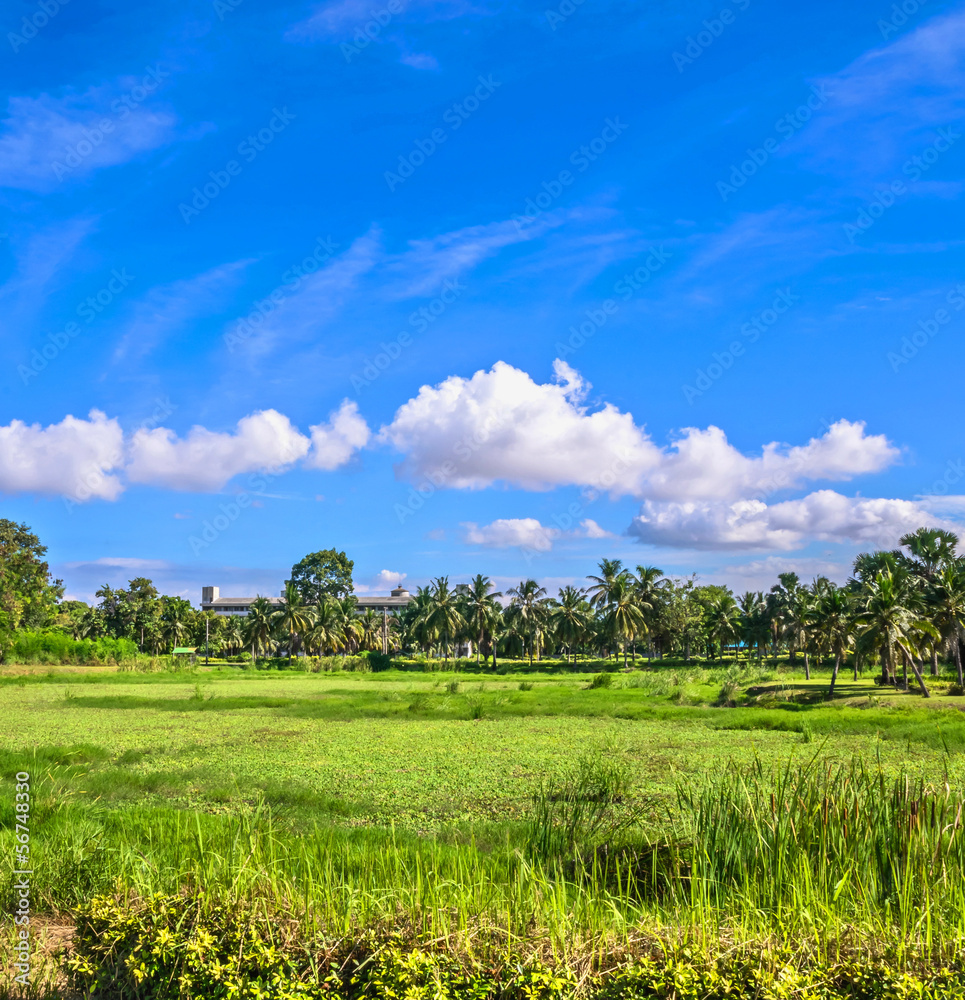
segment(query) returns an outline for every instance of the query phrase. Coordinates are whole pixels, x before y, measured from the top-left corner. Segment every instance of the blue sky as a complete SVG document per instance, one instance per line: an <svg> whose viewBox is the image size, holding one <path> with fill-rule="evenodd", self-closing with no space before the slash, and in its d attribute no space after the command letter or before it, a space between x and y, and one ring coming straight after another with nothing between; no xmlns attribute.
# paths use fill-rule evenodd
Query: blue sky
<svg viewBox="0 0 965 1000"><path fill-rule="evenodd" d="M965 7L948 4L814 3L802 9L763 3L513 3L351 0L317 5L218 0L147 8L51 0L5 8L4 112L0 126L0 514L38 530L72 597L141 573L194 600L207 582L229 591L275 593L292 563L309 551L335 545L353 556L360 589L486 572L504 587L533 574L552 587L584 577L603 555L745 588L767 587L783 568L844 578L854 554L923 523L956 526L965 512L965 454L958 422L965 285L962 166L965 161Z"/></svg>

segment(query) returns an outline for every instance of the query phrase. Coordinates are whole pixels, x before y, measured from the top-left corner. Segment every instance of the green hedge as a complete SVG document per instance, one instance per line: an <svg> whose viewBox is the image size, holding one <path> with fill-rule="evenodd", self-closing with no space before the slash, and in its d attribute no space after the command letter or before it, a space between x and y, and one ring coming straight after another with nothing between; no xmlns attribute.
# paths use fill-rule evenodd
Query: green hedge
<svg viewBox="0 0 965 1000"><path fill-rule="evenodd" d="M581 973L563 963L549 964L536 954L506 953L504 944L495 960L488 961L478 952L473 960L434 948L405 943L398 937L360 934L354 941L302 941L297 922L241 906L226 908L199 897L157 895L150 898L98 897L79 909L74 947L65 963L71 985L83 994L123 999L182 1000L199 997L209 1000L332 998L339 1000L644 1000L932 1000L964 1000L965 977L960 969L943 968L909 971L880 958L857 956L796 966L788 954L731 949L727 957L682 959L643 957L600 971L581 963Z"/></svg>
<svg viewBox="0 0 965 1000"><path fill-rule="evenodd" d="M18 663L71 663L82 664L119 663L138 657L137 645L129 639L104 638L75 640L61 632L19 632L12 636L6 647L6 661Z"/></svg>

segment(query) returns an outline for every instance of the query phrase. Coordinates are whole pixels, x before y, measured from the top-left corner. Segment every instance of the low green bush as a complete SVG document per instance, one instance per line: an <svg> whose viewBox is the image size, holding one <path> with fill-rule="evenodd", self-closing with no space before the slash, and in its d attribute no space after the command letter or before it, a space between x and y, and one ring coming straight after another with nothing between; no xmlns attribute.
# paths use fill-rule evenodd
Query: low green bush
<svg viewBox="0 0 965 1000"><path fill-rule="evenodd" d="M128 639L101 638L76 640L61 632L19 632L12 635L5 649L5 658L8 662L30 664L104 664L111 663L118 664L136 659L139 655L136 644Z"/></svg>
<svg viewBox="0 0 965 1000"><path fill-rule="evenodd" d="M108 996L122 1000L185 1000L202 996L208 1000L290 1000L327 997L343 1000L569 1000L577 996L590 1000L913 1000L965 1000L965 976L959 967L909 968L884 956L842 955L833 959L812 958L796 965L789 954L739 947L715 959L691 954L687 949L667 945L664 957L643 956L590 962L576 956L549 963L539 952L497 947L492 955L474 947L471 955L402 938L398 933L369 931L338 941L302 937L299 921L246 904L221 905L205 897L157 895L145 899L134 896L96 897L78 909L74 945L65 962L70 985L84 996Z"/></svg>

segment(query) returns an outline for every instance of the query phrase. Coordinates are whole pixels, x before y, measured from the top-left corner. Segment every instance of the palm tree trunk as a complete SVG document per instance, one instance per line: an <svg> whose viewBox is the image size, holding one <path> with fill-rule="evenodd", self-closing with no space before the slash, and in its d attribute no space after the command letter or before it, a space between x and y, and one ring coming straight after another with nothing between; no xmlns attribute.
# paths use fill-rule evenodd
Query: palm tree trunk
<svg viewBox="0 0 965 1000"><path fill-rule="evenodd" d="M830 700L833 696L834 690L841 662L841 655L839 652L836 657L829 689L827 696Z"/></svg>
<svg viewBox="0 0 965 1000"><path fill-rule="evenodd" d="M939 674L939 666L937 645L932 647L931 664L931 675L936 678Z"/></svg>
<svg viewBox="0 0 965 1000"><path fill-rule="evenodd" d="M922 673L917 664L912 654L908 650L903 648L903 652L908 662L910 663L924 698L930 698L930 694L925 684Z"/></svg>
<svg viewBox="0 0 965 1000"><path fill-rule="evenodd" d="M963 668L961 652L961 645L958 636L953 637L954 648L954 653L957 671L959 687L965 687L965 678L963 678Z"/></svg>
<svg viewBox="0 0 965 1000"><path fill-rule="evenodd" d="M807 681L811 679L809 655L806 649L804 652L805 673Z"/></svg>

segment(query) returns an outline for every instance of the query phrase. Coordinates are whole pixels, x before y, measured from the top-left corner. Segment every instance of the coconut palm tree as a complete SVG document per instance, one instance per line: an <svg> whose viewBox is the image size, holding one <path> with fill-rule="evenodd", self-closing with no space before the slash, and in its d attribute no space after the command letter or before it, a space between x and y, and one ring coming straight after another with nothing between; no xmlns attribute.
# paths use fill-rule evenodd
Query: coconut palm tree
<svg viewBox="0 0 965 1000"><path fill-rule="evenodd" d="M299 589L290 581L286 582L284 596L273 615L272 619L278 629L288 637L288 662L291 663L293 652L301 637L311 628L312 620L312 612L303 602Z"/></svg>
<svg viewBox="0 0 965 1000"><path fill-rule="evenodd" d="M267 650L271 639L273 628L272 617L274 613L274 608L272 604L267 598L259 596L251 604L245 619L244 628L246 641L251 647L253 660L257 659L258 652Z"/></svg>
<svg viewBox="0 0 965 1000"><path fill-rule="evenodd" d="M567 650L567 660L573 653L574 646L584 643L591 630L592 610L586 601L584 591L572 586L566 586L560 589L558 598L553 604L550 614L556 638Z"/></svg>
<svg viewBox="0 0 965 1000"><path fill-rule="evenodd" d="M903 570L893 572L885 568L866 584L861 609L855 620L861 636L873 637L882 650L883 682L888 683L895 674L895 657L900 653L905 664L911 666L924 698L930 696L914 654L924 636L937 634L937 630L920 615L920 595L916 593L910 574Z"/></svg>
<svg viewBox="0 0 965 1000"><path fill-rule="evenodd" d="M382 617L373 610L369 609L357 619L359 643L362 649L371 651L381 649L383 624Z"/></svg>
<svg viewBox="0 0 965 1000"><path fill-rule="evenodd" d="M945 530L923 527L900 538L900 544L909 550L916 561L916 569L923 575L929 578L934 577L940 568L953 562L959 539L955 534Z"/></svg>
<svg viewBox="0 0 965 1000"><path fill-rule="evenodd" d="M224 647L229 653L234 654L240 649L244 641L244 636L242 622L242 617L237 615L231 615L223 622L223 626L221 630L221 637Z"/></svg>
<svg viewBox="0 0 965 1000"><path fill-rule="evenodd" d="M346 638L345 627L345 617L338 601L328 595L323 595L322 599L315 608L310 628L304 635L305 646L317 652L318 655L324 655L328 652L335 653L344 647Z"/></svg>
<svg viewBox="0 0 965 1000"><path fill-rule="evenodd" d="M756 647L759 662L763 657L763 651L766 646L770 632L770 623L768 615L767 603L762 592L751 592L747 591L737 601L741 615L741 638L748 651L748 662L751 656L750 649Z"/></svg>
<svg viewBox="0 0 965 1000"><path fill-rule="evenodd" d="M602 559L598 565L600 576L591 575L586 578L593 582L586 592L591 604L596 607L609 603L611 590L617 578L626 572L623 568L622 560L617 559Z"/></svg>
<svg viewBox="0 0 965 1000"><path fill-rule="evenodd" d="M483 645L489 640L492 646L493 664L495 669L495 640L502 618L501 608L497 600L502 594L493 590L493 584L487 576L477 574L466 589L463 599L463 606L461 610L468 631L472 636L476 645L476 660L479 664Z"/></svg>
<svg viewBox="0 0 965 1000"><path fill-rule="evenodd" d="M459 610L460 595L450 587L448 577L441 576L432 581L430 589L430 599L424 614L424 624L428 634L440 640L443 644L445 661L448 666L449 644L465 627L465 620Z"/></svg>
<svg viewBox="0 0 965 1000"><path fill-rule="evenodd" d="M632 579L637 597L637 603L643 613L647 626L648 634L654 631L652 627L655 622L660 610L668 588L672 588L672 581L666 578L662 569L655 566L637 565L635 575ZM651 642L649 655L653 656L653 647Z"/></svg>
<svg viewBox="0 0 965 1000"><path fill-rule="evenodd" d="M852 600L847 590L833 587L824 591L814 607L812 618L813 627L822 644L836 658L827 697L832 698L841 663L854 643L855 636L854 613Z"/></svg>
<svg viewBox="0 0 965 1000"><path fill-rule="evenodd" d="M634 588L630 578L624 575L616 578L611 585L609 591L609 599L603 609L602 632L604 636L617 642L622 648L625 668L627 665L627 644L638 635L645 634L647 627L644 616L637 602Z"/></svg>
<svg viewBox="0 0 965 1000"><path fill-rule="evenodd" d="M530 666L533 662L534 648L538 651L548 616L548 608L545 589L532 579L522 581L508 592L512 598L508 612L508 616L519 634L525 637L528 643Z"/></svg>
<svg viewBox="0 0 965 1000"><path fill-rule="evenodd" d="M708 599L705 620L705 624L708 640L712 643L720 643L722 656L726 646L731 643L736 643L740 639L742 623L740 608L731 593L723 591L712 594Z"/></svg>
<svg viewBox="0 0 965 1000"><path fill-rule="evenodd" d="M965 634L965 562L957 559L954 563L946 563L938 572L926 591L925 600L932 620L946 644L950 647L956 666L959 687L965 687L961 650L962 639Z"/></svg>

